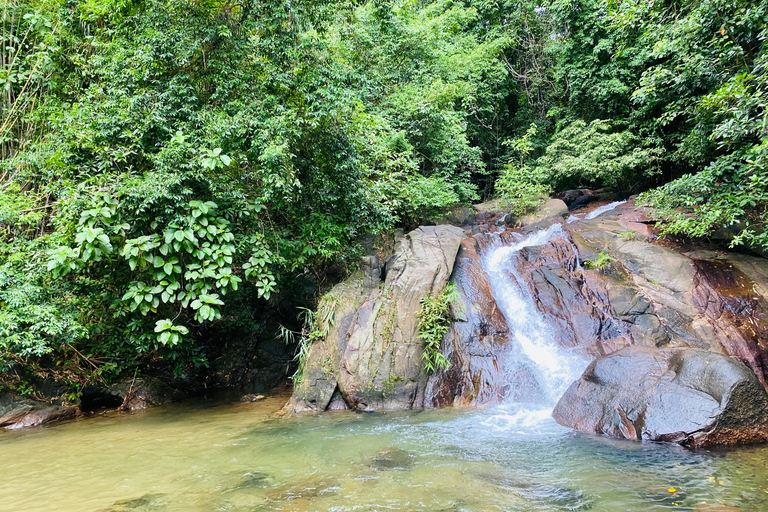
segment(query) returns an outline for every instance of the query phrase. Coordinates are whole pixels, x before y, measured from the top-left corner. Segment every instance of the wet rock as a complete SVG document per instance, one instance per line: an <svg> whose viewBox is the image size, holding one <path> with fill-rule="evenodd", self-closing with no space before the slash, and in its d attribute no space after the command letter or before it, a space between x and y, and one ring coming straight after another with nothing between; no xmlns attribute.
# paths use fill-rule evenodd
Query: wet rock
<svg viewBox="0 0 768 512"><path fill-rule="evenodd" d="M505 371L504 361L509 350L510 331L505 318L492 295L489 279L481 264L481 244L477 238L469 238L462 241L452 278L459 296L459 302L454 307L458 321L453 323L443 343L444 354L451 364L449 368L430 377L425 394L425 405L433 407L454 403L461 405L479 405L499 402L505 397L510 373Z"/></svg>
<svg viewBox="0 0 768 512"><path fill-rule="evenodd" d="M420 228L399 241L396 255L380 265L381 272L358 273L334 289L334 322L327 337L311 346L304 377L286 410L321 410L351 407L356 410L486 404L538 394L525 369L508 367L511 334L504 316L497 305L481 261L489 243L512 243L516 237L508 231L488 236L489 225L482 224L466 231L447 226ZM538 309L544 314L558 343L588 357L599 358L632 346L661 347L690 347L733 356L750 367L765 386L768 375L768 279L768 262L759 258L678 246L666 240L655 241L654 227L645 210L628 201L594 219L567 224L558 217L565 211L562 204L555 208L556 216L526 230L530 231L554 222L562 223L563 234L538 247L528 247L516 253L521 288L527 287ZM416 332L420 296L442 289L450 270L460 298L454 310L455 320L443 342L443 352L452 366L427 377L420 362L421 349ZM475 221L487 222L500 213L498 204L476 205ZM612 261L606 269L585 269L580 262L598 259L603 253ZM451 257L461 239L455 265Z"/></svg>
<svg viewBox="0 0 768 512"><path fill-rule="evenodd" d="M768 373L768 315L765 305L765 300L755 293L753 283L735 266L727 260L713 260L693 259L694 273L691 301L704 315L710 321L713 331L725 353L737 357L751 368L765 386Z"/></svg>
<svg viewBox="0 0 768 512"><path fill-rule="evenodd" d="M518 267L527 279L519 285L527 286L537 307L546 317L561 346L575 349L586 356L595 357L616 351L631 344L654 345L664 343L668 337L649 300L629 281L623 268L619 267L609 273L587 270L578 263L590 253L583 250L577 252L576 247L567 237L555 237L543 246L525 248L518 253Z"/></svg>
<svg viewBox="0 0 768 512"><path fill-rule="evenodd" d="M650 217L650 210L647 208L635 208L631 210L622 209L618 217L619 224L636 234L635 237L640 237L646 240L653 241L657 239L658 235L658 231L656 227L656 221ZM629 204L635 204L633 202Z"/></svg>
<svg viewBox="0 0 768 512"><path fill-rule="evenodd" d="M628 347L610 355L597 359L585 371L581 378L568 389L555 408L553 415L558 423L582 431L626 439L674 442L690 447L702 447L768 441L768 395L752 371L734 358L701 350L688 348L659 349L654 347Z"/></svg>
<svg viewBox="0 0 768 512"><path fill-rule="evenodd" d="M570 210L576 209L586 205L591 202L598 201L600 196L592 190L588 189L576 189L574 190L570 190L556 194L554 197L563 200Z"/></svg>
<svg viewBox="0 0 768 512"><path fill-rule="evenodd" d="M601 281L607 288L611 315L631 328L628 332L631 344L647 344L695 347L736 357L752 369L765 386L768 374L768 291L768 261L754 257L681 246L666 241L655 243L625 237L627 220L647 222L647 211L638 208L630 201L595 219L566 225L567 235L578 251L580 259L594 259L603 251L615 261L611 273L592 274L592 280L585 279L582 291L572 296L589 300L589 295L600 295ZM605 354L622 347L603 340L601 344ZM577 275L566 277L571 288L579 288Z"/></svg>

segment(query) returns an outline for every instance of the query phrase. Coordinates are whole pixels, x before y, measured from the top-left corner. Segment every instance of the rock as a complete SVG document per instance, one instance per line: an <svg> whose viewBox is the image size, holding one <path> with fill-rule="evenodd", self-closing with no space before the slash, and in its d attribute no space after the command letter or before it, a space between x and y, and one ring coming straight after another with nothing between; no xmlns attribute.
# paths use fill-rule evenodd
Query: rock
<svg viewBox="0 0 768 512"><path fill-rule="evenodd" d="M579 222L564 226L581 259L593 259L602 251L613 257L615 269L611 273L592 274L595 279L585 280L583 288L577 279L569 278L570 288L582 288L581 295L588 299L595 282L607 284L612 315L634 327L630 334L632 344L648 344L695 347L736 357L752 369L764 385L768 387L768 287L768 261L761 258L701 249L692 252L689 247L676 245L667 241L656 243L622 237L629 219L638 222L647 219L647 212L636 208L631 201L600 217L600 222Z"/></svg>
<svg viewBox="0 0 768 512"><path fill-rule="evenodd" d="M569 212L568 207L562 199L551 198L546 200L543 204L539 206L533 214L527 215L516 221L516 227L528 227L549 221L549 223L559 217L563 217Z"/></svg>
<svg viewBox="0 0 768 512"><path fill-rule="evenodd" d="M179 390L173 388L157 379L145 377L126 378L110 386L99 386L95 389L107 398L111 395L119 398L122 402L117 405L121 411L126 411L138 410L184 399L188 396ZM117 403L116 399L111 405Z"/></svg>
<svg viewBox="0 0 768 512"><path fill-rule="evenodd" d="M495 200L473 205L472 207L474 214L472 219L473 229L478 233L490 232L500 220L503 221L509 209L499 200Z"/></svg>
<svg viewBox="0 0 768 512"><path fill-rule="evenodd" d="M288 412L301 412L311 410L326 410L338 386L338 374L341 370L342 355L347 342L347 333L351 327L359 307L373 292L373 288L362 271L357 271L346 280L334 287L328 296L333 308L333 323L328 325L323 322L321 326L328 334L322 339L317 341L310 347L301 381L295 384L293 395L284 409Z"/></svg>
<svg viewBox="0 0 768 512"><path fill-rule="evenodd" d="M482 405L539 394L524 368L509 368L510 330L495 300L481 261L489 243L510 243L517 239L510 231L489 236L485 225L470 229L465 239L461 229L447 226L421 228L398 240L395 255L382 264L377 275L372 264L333 289L334 322L324 327L329 334L311 346L302 383L298 384L285 411L344 409L372 410L455 405ZM562 233L540 246L524 248L515 254L521 286L527 287L538 309L544 314L558 343L588 357L600 359L629 349L661 354L649 359L666 361L669 351L701 349L735 364L742 361L764 385L768 374L768 264L759 258L683 246L640 233L637 237L624 236L632 222L653 229L646 212L629 201L593 220L565 224L557 216L541 223L561 223ZM760 439L764 431L740 420L731 431L722 420L717 429L710 425L700 432L685 424L673 431L676 414L651 392L663 382L664 400L681 402L678 408L714 406L713 396L682 384L670 364L647 364L635 373L627 372L626 386L647 382L647 403L636 405L670 418L657 429L622 409L625 419L614 410L612 418L578 419L593 431L599 424L611 436L677 441L691 445L728 444ZM442 290L450 273L460 299L453 309L455 319L441 347L451 366L432 375L424 373L416 328L420 297ZM597 259L604 252L612 263L604 269L585 269L579 262ZM497 213L496 205L478 205L476 218ZM560 216L565 211L561 203L555 210ZM692 413L689 419L704 422Z"/></svg>
<svg viewBox="0 0 768 512"><path fill-rule="evenodd" d="M405 409L422 406L428 376L421 360L422 343L418 335L418 314L423 296L440 294L448 283L464 231L454 225L419 227L397 242L393 256L386 266L386 275L384 284L372 283L360 272L334 288L326 298L331 308L329 316L333 324L325 326L327 334L323 340L313 344L308 355L303 378L285 409L289 411L326 410L337 388L349 408L362 410L387 409Z"/></svg>
<svg viewBox="0 0 768 512"><path fill-rule="evenodd" d="M495 486L524 498L529 502L550 507L554 510L578 511L591 509L594 505L594 499L582 491L564 487L530 481L522 479L518 476L506 476L502 473L478 473L476 477Z"/></svg>
<svg viewBox="0 0 768 512"><path fill-rule="evenodd" d="M43 402L31 399L18 397L8 394L2 394L0 398L0 427L8 429L14 429L45 424L66 419L71 419L81 414L80 409L75 405L60 401L52 402Z"/></svg>
<svg viewBox="0 0 768 512"><path fill-rule="evenodd" d="M408 470L412 468L414 464L414 457L410 452L397 448L391 447L383 450L376 456L372 458L370 465L377 470Z"/></svg>
<svg viewBox="0 0 768 512"><path fill-rule="evenodd" d="M673 442L690 447L703 447L768 441L768 394L752 371L734 358L692 348L659 349L654 347L629 347L592 362L578 381L571 385L554 409L553 416L558 423L582 431L626 439Z"/></svg>
<svg viewBox="0 0 768 512"><path fill-rule="evenodd" d="M335 411L342 410L348 410L349 407L340 392L336 390L332 397L332 398L328 406L327 410Z"/></svg>
<svg viewBox="0 0 768 512"><path fill-rule="evenodd" d="M554 196L555 198L563 200L570 210L579 208L591 202L599 200L599 196L593 191L589 189L576 189L559 193Z"/></svg>
<svg viewBox="0 0 768 512"><path fill-rule="evenodd" d="M99 512L136 512L165 510L170 500L168 494L162 493L149 493L137 498L118 501L111 507Z"/></svg>
<svg viewBox="0 0 768 512"><path fill-rule="evenodd" d="M260 489L269 488L272 484L272 478L267 474L260 471L251 471L243 474L240 483L233 488L236 489Z"/></svg>
<svg viewBox="0 0 768 512"><path fill-rule="evenodd" d="M575 189L557 193L553 197L563 200L570 210L574 210L579 209L593 202L610 202L622 199L619 195L607 189L594 190L588 189Z"/></svg>

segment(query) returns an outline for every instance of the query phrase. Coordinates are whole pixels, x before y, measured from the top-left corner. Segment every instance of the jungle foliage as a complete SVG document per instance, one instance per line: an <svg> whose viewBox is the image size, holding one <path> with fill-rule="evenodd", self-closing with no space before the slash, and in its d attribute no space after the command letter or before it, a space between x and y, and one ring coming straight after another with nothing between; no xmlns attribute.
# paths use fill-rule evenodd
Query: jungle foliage
<svg viewBox="0 0 768 512"><path fill-rule="evenodd" d="M224 335L256 331L259 323L308 280L321 284L330 269L344 270L358 259L357 237L434 217L455 205L502 195L520 213L532 207L543 194L574 187L609 187L626 194L655 187L644 196L670 231L702 237L723 226L738 227L735 242L768 248L765 226L768 200L766 43L768 7L757 1L551 0L537 3L502 0L401 0L336 2L229 0L5 0L0 15L0 371L21 367L76 382L110 378L141 366L184 376L207 364L211 330Z"/></svg>

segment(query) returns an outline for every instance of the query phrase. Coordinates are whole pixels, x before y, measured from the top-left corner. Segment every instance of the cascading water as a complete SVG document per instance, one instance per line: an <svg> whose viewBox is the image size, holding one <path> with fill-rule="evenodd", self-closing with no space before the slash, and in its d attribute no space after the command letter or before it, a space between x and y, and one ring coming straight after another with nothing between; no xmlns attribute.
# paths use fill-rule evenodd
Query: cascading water
<svg viewBox="0 0 768 512"><path fill-rule="evenodd" d="M497 246L491 249L485 257L483 263L490 280L492 292L510 327L513 345L506 363L510 385L505 403L493 411L491 416L485 421L485 425L504 430L530 431L533 427L540 428L543 422L551 422L551 411L568 386L580 376L588 362L558 344L546 320L536 307L533 297L524 286L524 281L516 265L516 255L521 249L545 244L553 237L563 234L561 225L555 224L548 228L520 238L512 245Z"/></svg>
<svg viewBox="0 0 768 512"><path fill-rule="evenodd" d="M599 216L608 211L612 210L621 205L628 202L624 200L622 201L616 201L603 206L599 207L592 211L587 214L584 218L584 220L590 220L595 218Z"/></svg>

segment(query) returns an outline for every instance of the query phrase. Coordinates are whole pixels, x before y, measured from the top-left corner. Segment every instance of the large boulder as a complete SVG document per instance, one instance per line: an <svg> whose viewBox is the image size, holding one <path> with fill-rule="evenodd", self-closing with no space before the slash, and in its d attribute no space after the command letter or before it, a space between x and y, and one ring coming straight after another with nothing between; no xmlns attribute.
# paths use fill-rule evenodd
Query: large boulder
<svg viewBox="0 0 768 512"><path fill-rule="evenodd" d="M312 344L306 361L303 378L286 407L286 411L325 410L334 399L334 409L344 404L353 409L405 409L423 406L428 375L422 361L423 344L418 335L418 314L422 297L436 295L444 290L451 275L464 231L453 225L421 227L407 234L396 243L394 254L384 269L385 281L376 283L361 272L335 287L326 298L320 309L331 308L319 316L329 319L322 328L327 333L323 339Z"/></svg>
<svg viewBox="0 0 768 512"><path fill-rule="evenodd" d="M694 348L629 347L595 360L561 398L553 412L554 419L562 425L581 431L625 439L672 442L691 447L703 447L768 441L768 394L752 371L734 358Z"/></svg>

